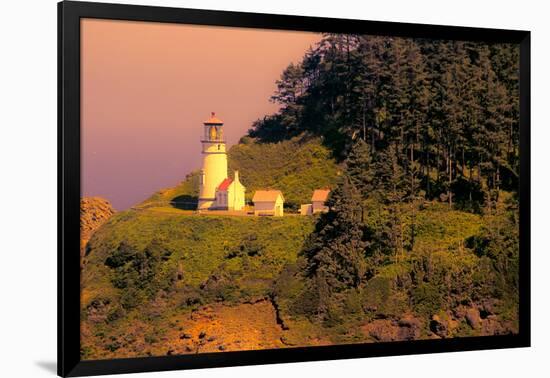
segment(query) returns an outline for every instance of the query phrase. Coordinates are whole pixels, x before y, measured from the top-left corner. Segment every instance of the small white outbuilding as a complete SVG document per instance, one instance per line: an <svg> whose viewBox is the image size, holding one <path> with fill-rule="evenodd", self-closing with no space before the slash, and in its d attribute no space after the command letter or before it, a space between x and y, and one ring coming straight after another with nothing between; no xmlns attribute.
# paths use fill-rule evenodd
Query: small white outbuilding
<svg viewBox="0 0 550 378"><path fill-rule="evenodd" d="M326 204L330 191L329 189L316 189L313 193L311 200L312 202L311 207L311 211L313 214L321 212L326 212L329 210Z"/></svg>
<svg viewBox="0 0 550 378"><path fill-rule="evenodd" d="M235 170L233 179L227 178L220 184L216 190L216 197L213 208L220 210L231 210L240 211L244 209L245 203L245 191L246 189L239 180L239 172Z"/></svg>
<svg viewBox="0 0 550 378"><path fill-rule="evenodd" d="M283 212L284 198L282 192L279 190L259 190L255 192L252 200L254 204L254 215L257 216L265 215L276 216L283 216Z"/></svg>
<svg viewBox="0 0 550 378"><path fill-rule="evenodd" d="M301 204L300 209L300 215L306 216L308 215L312 215L312 204Z"/></svg>

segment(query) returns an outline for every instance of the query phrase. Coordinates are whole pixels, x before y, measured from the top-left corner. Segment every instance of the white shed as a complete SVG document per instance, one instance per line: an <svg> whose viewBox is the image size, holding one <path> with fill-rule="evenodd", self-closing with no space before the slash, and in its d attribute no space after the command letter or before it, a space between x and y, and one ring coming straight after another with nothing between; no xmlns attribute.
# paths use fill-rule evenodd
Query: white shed
<svg viewBox="0 0 550 378"><path fill-rule="evenodd" d="M239 172L235 170L233 179L227 178L219 185L216 191L216 199L214 205L214 209L225 210L233 210L240 211L244 209L245 203L245 192L246 188L242 185L239 179Z"/></svg>
<svg viewBox="0 0 550 378"><path fill-rule="evenodd" d="M313 192L313 193L311 201L312 201L312 212L313 214L321 212L326 212L328 211L328 207L326 206L326 202L328 198L330 191L329 189L318 189Z"/></svg>
<svg viewBox="0 0 550 378"><path fill-rule="evenodd" d="M301 204L300 211L300 215L306 216L312 214L312 204Z"/></svg>
<svg viewBox="0 0 550 378"><path fill-rule="evenodd" d="M283 216L283 212L284 198L282 192L279 190L259 190L255 192L252 200L254 204L254 215L258 216L260 215Z"/></svg>

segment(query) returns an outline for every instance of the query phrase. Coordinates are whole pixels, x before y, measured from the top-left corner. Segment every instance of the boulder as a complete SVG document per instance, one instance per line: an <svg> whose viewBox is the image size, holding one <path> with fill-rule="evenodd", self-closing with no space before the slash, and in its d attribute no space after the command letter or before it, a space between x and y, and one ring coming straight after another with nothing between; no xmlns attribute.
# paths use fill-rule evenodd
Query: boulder
<svg viewBox="0 0 550 378"><path fill-rule="evenodd" d="M364 329L368 335L375 339L375 340L383 342L399 340L399 326L394 325L391 320L377 319L365 325Z"/></svg>
<svg viewBox="0 0 550 378"><path fill-rule="evenodd" d="M397 322L399 327L398 332L398 340L414 340L420 338L421 334L421 327L422 325L420 320L409 314L410 315L406 315Z"/></svg>
<svg viewBox="0 0 550 378"><path fill-rule="evenodd" d="M467 322L473 330L474 329L479 329L481 325L481 321L480 312L477 308L471 308L466 311L465 318Z"/></svg>
<svg viewBox="0 0 550 378"><path fill-rule="evenodd" d="M404 316L398 321L398 325L401 327L416 328L420 328L421 326L421 321L417 318L410 314L408 314Z"/></svg>
<svg viewBox="0 0 550 378"><path fill-rule="evenodd" d="M429 325L429 327L432 332L438 336L443 338L447 337L449 329L447 321L438 315L433 315Z"/></svg>

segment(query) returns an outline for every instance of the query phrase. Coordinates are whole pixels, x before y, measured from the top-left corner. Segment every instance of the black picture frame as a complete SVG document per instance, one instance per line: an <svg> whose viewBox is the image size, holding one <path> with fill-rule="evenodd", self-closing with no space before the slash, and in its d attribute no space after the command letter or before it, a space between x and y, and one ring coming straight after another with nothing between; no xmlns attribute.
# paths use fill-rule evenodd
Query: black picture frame
<svg viewBox="0 0 550 378"><path fill-rule="evenodd" d="M63 376L75 376L171 370L306 361L343 359L380 356L523 347L530 346L531 325L530 320L530 31L521 31L340 19L248 13L99 3L62 1L58 5L58 375ZM443 39L517 43L520 47L520 218L520 280L519 333L515 335L476 337L432 340L293 348L154 357L80 361L80 263L79 259L80 227L80 18L91 18L125 20L303 31L350 33Z"/></svg>

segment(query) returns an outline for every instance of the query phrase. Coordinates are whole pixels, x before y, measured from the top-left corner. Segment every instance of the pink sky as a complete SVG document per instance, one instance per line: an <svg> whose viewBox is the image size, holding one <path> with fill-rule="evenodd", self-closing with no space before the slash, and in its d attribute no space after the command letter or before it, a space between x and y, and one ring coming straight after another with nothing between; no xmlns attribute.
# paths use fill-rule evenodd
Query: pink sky
<svg viewBox="0 0 550 378"><path fill-rule="evenodd" d="M269 101L282 70L291 62L299 62L306 50L320 39L320 35L313 33L122 21L83 19L81 23L81 96L82 196L104 196L120 211L145 199L159 189L176 185L191 171L201 167L200 140L203 122L213 110L225 123L225 135L230 147L251 127L253 121L277 110L278 106Z"/></svg>

